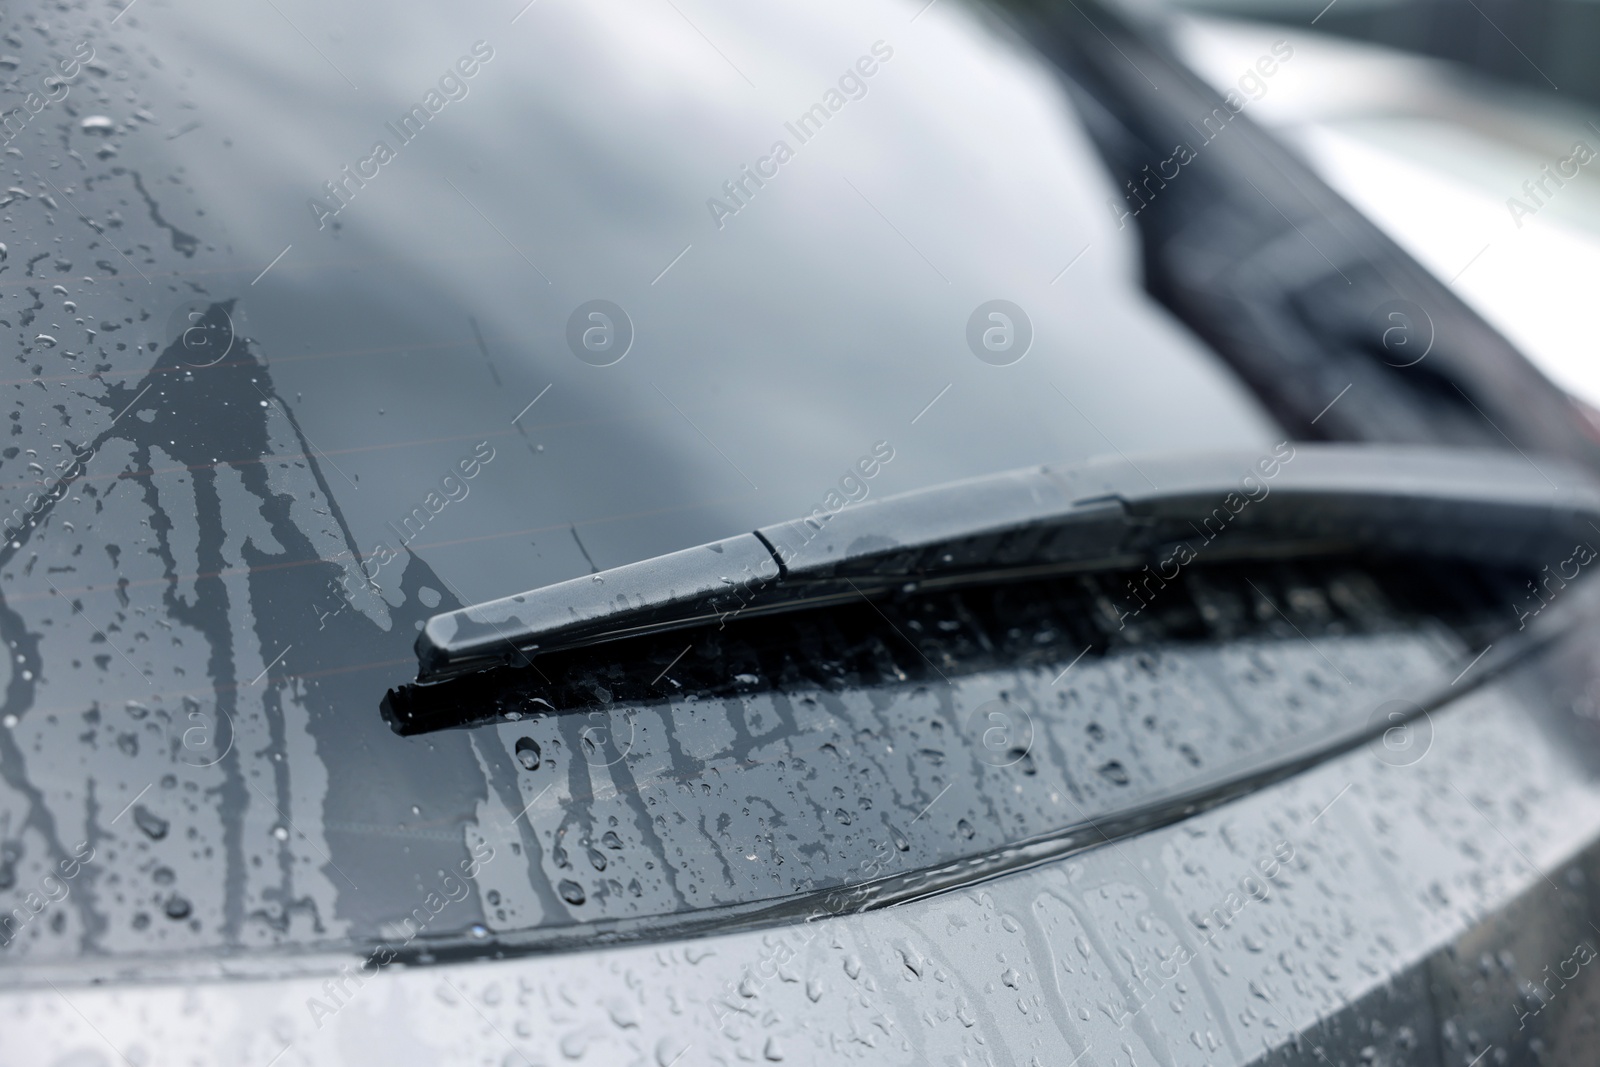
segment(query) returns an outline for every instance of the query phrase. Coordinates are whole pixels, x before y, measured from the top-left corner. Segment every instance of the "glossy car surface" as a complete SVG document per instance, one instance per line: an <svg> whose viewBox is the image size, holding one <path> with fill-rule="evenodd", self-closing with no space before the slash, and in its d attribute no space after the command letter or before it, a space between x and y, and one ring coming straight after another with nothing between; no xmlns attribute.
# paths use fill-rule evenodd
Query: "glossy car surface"
<svg viewBox="0 0 1600 1067"><path fill-rule="evenodd" d="M1489 1049L1583 1062L1590 849L1600 828L1587 645L1597 448L1582 414L1465 305L1167 52L1158 30L1108 8L843 5L226 6L145 0L134 8L26 4L4 13L6 169L0 321L15 357L3 483L0 634L10 648L0 731L0 1061L22 1063L914 1063L1465 1062ZM648 590L617 568L789 522L865 532L836 542L839 560L911 543L871 524L909 490L936 490L967 552L781 611L745 610L569 649L519 645L487 674L429 677L430 617L576 578L570 611L637 612ZM1334 527L1312 471L1368 446L1400 467L1442 446L1550 521L1497 526L1493 502L1377 539L1349 514ZM1134 530L1191 514L1197 527L1128 549L1033 557L1030 528L983 540L991 499L950 487L1041 465ZM1208 456L1238 473L1155 514L1133 505ZM449 714L407 726L386 693L418 693ZM1286 501L1308 510L1279 529L1259 524Z"/></svg>

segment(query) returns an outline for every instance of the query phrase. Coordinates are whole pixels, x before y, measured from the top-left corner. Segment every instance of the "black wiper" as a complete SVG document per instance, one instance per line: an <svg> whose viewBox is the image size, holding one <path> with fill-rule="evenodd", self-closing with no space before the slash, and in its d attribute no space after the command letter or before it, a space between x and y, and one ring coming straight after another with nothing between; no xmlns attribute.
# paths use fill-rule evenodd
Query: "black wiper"
<svg viewBox="0 0 1600 1067"><path fill-rule="evenodd" d="M1214 561L1356 552L1424 556L1540 569L1569 558L1577 541L1600 540L1600 487L1566 462L1493 451L1381 446L1286 444L1263 454L1232 453L1106 461L1003 472L825 512L621 567L434 616L416 640L421 685L501 666L526 665L534 654L749 616L808 608L894 590L929 590L1082 570L1185 566L1189 557Z"/></svg>

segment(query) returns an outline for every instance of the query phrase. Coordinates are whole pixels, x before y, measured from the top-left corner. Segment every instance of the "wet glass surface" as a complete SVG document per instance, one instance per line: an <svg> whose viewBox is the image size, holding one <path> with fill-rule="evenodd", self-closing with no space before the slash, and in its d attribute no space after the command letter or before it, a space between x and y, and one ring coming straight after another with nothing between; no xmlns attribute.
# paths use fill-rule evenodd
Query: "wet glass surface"
<svg viewBox="0 0 1600 1067"><path fill-rule="evenodd" d="M432 612L606 568L803 514L833 493L861 499L1027 464L1188 449L1269 448L1281 435L1229 372L1141 290L1135 237L1104 207L1113 187L1052 72L967 11L892 3L680 13L619 6L387 10L381 20L291 3L240 8L149 0L123 14L96 5L10 6L1 20L6 101L0 316L13 358L0 478L5 696L0 745L0 904L29 909L4 951L43 959L492 934L749 902L855 881L885 843L908 866L975 854L1117 805L1367 706L1322 695L1435 682L1463 646L1405 604L1329 599L1334 575L1288 576L1277 600L1322 643L1317 653L1235 589L1231 603L1260 623L1259 642L1187 653L1096 654L1051 686L1079 650L1058 627L1037 663L1000 667L982 644L949 650L959 681L928 680L889 630L849 638L882 672L855 692L802 679L787 690L628 703L593 694L606 711L406 739L377 714L382 691L412 674L414 633ZM995 700L1027 709L1046 746L996 767L973 719ZM957 635L998 634L1016 605L926 620ZM708 645L689 660L737 689L743 672ZM71 864L67 899L35 912L28 895ZM1267 691L1286 678L1269 723L1237 690ZM667 663L648 657L612 669L660 678ZM888 455L870 481L853 474L862 455Z"/></svg>

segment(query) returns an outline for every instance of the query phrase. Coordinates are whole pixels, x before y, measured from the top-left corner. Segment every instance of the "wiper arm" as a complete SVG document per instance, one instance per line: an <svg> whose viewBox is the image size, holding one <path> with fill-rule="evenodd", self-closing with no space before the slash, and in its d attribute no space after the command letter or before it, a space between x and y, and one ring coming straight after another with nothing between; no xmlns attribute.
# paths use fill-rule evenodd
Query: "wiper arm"
<svg viewBox="0 0 1600 1067"><path fill-rule="evenodd" d="M1600 539L1600 489L1588 475L1562 461L1526 458L1498 451L1356 445L1298 445L1263 454L1228 453L1027 468L938 486L811 516L432 617L416 641L421 685L503 665L524 665L532 654L754 615L805 608L905 587L927 589L1022 579L1036 574L1141 566L1186 543L1192 555L1214 560L1362 551L1543 567L1569 557L1577 540Z"/></svg>

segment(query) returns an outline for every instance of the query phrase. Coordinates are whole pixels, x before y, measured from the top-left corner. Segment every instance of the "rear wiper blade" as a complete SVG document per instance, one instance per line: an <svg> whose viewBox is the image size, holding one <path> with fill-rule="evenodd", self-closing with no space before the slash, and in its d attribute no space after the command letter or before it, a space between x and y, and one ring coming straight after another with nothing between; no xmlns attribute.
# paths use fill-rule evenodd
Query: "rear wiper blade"
<svg viewBox="0 0 1600 1067"><path fill-rule="evenodd" d="M1415 555L1537 568L1569 558L1577 541L1600 540L1600 489L1589 475L1565 462L1497 451L1363 445L1280 444L1275 451L1109 460L1008 471L812 514L807 517L431 617L416 641L421 686L496 667L525 665L537 653L832 603L893 590L939 589L1075 571L1186 564L1189 558L1224 560L1351 552Z"/></svg>

